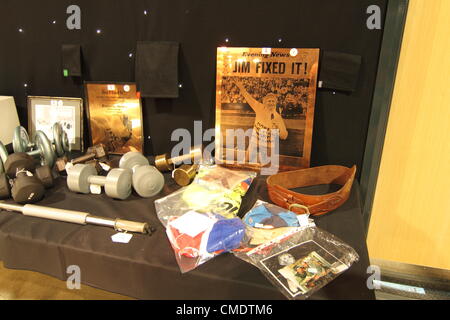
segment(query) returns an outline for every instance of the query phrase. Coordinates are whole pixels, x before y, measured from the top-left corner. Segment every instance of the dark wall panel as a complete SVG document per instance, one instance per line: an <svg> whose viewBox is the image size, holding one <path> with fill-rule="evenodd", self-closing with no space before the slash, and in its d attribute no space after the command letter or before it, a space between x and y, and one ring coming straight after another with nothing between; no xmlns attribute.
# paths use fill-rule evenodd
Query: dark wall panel
<svg viewBox="0 0 450 320"><path fill-rule="evenodd" d="M171 131L181 127L192 130L194 120L203 120L203 130L214 126L215 114L215 59L216 47L224 45L262 47L317 47L323 50L339 51L362 56L362 67L357 91L351 94L318 90L313 138L312 165L332 164L357 165L361 169L382 35L382 30L369 30L366 26L367 6L379 5L384 17L387 0L271 0L262 1L150 0L42 0L38 1L0 0L0 95L14 95L19 109L21 123L27 124L26 95L46 95L83 97L82 81L134 81L134 52L137 40L167 40L180 42L180 97L176 99L143 99L146 154L167 152L177 142L170 142ZM82 44L84 71L83 80L64 78L61 69L61 46L64 42ZM81 30L68 30L66 26L66 8L74 3L81 7Z"/></svg>

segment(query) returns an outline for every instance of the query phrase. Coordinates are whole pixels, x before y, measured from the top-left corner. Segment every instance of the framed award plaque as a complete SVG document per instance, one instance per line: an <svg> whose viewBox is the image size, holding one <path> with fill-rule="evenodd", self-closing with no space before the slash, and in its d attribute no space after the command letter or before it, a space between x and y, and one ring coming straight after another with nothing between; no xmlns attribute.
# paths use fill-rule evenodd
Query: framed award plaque
<svg viewBox="0 0 450 320"><path fill-rule="evenodd" d="M271 168L270 172L309 167L310 159L319 56L319 49L249 48L222 47L217 49L216 106L216 160L219 164L261 171L265 168Z"/></svg>
<svg viewBox="0 0 450 320"><path fill-rule="evenodd" d="M143 139L142 110L141 101L138 96L135 83L125 83L85 82L85 90L87 105L87 112L89 123L89 127L92 146L101 143L107 146L110 153L115 154L123 154L132 151L136 151L143 152Z"/></svg>
<svg viewBox="0 0 450 320"><path fill-rule="evenodd" d="M52 127L54 123L59 122L67 134L69 141L72 150L76 150L83 151L83 100L80 98L56 97L36 96L28 96L27 100L28 112L28 132L31 138L33 137L36 131L40 130L44 132L50 140L53 140L53 134Z"/></svg>

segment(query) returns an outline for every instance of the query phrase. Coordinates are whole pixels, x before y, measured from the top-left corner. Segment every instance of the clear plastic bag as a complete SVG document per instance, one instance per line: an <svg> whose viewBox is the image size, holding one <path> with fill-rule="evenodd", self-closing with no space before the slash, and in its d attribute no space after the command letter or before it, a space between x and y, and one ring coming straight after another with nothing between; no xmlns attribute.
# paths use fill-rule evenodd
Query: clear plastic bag
<svg viewBox="0 0 450 320"><path fill-rule="evenodd" d="M241 242L245 235L245 226L236 215L239 210L242 199L257 173L242 171L234 171L214 165L210 166L202 165L192 184L156 201L155 205L158 217L166 228L166 232L175 254L176 259L182 273L188 272L219 254L232 250L242 245Z"/></svg>
<svg viewBox="0 0 450 320"><path fill-rule="evenodd" d="M239 210L243 197L246 193L256 175L256 172L240 171L236 171L214 165L212 166L201 166L197 175L193 182L189 186L184 187L165 197L155 201L156 212L160 221L166 226L169 219L173 217L178 217L190 211L211 214L218 214L226 218L234 218Z"/></svg>
<svg viewBox="0 0 450 320"><path fill-rule="evenodd" d="M331 234L316 227L312 220L306 215L299 215L299 226L283 226L270 229L261 226L267 226L268 221L278 221L269 217L264 218L262 213L265 209L274 215L283 214L287 210L270 204L259 201L243 219L246 224L246 234L242 242L242 246L233 252L237 257L258 267L267 278L289 299L306 299L330 282L351 266L354 262L358 261L359 257L355 250ZM292 224L296 224L292 221L287 219Z"/></svg>
<svg viewBox="0 0 450 320"><path fill-rule="evenodd" d="M222 216L218 215L190 211L178 217L173 216L169 219L166 230L167 235L174 251L176 259L182 273L190 271L221 253L229 251L240 246L245 233L245 226L239 218L227 219Z"/></svg>

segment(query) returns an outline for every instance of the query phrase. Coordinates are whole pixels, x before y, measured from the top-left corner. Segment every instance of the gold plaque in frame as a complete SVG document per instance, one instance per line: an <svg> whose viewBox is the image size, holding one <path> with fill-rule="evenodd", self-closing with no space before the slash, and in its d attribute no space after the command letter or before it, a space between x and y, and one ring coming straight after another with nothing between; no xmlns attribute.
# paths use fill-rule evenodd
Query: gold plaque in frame
<svg viewBox="0 0 450 320"><path fill-rule="evenodd" d="M259 154L262 144L269 149L274 145L275 136L271 132L275 129L279 138L276 143L278 144L276 171L284 171L310 167L310 160L319 57L319 49L252 48L219 47L217 51L216 102L216 161L220 164L233 167L257 170L271 166L273 164L263 163ZM245 143L237 144L229 143L232 139L237 140L245 136ZM229 132L239 132L230 137ZM258 157L249 157L252 152Z"/></svg>
<svg viewBox="0 0 450 320"><path fill-rule="evenodd" d="M138 94L135 83L99 82L85 82L85 89L87 112L91 140L91 144L94 145L101 143L105 144L111 154L123 154L132 151L144 152L143 147L143 133L142 110L141 100Z"/></svg>

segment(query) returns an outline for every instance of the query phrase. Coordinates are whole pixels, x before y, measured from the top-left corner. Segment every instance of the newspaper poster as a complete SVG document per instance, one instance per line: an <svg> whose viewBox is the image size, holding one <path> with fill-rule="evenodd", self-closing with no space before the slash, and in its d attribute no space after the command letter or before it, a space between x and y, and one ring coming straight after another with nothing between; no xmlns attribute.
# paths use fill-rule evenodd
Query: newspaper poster
<svg viewBox="0 0 450 320"><path fill-rule="evenodd" d="M143 152L143 137L142 110L141 101L137 94L136 85L133 83L101 83L87 82L85 85L90 133L92 145L104 144L111 154L123 154L132 151Z"/></svg>
<svg viewBox="0 0 450 320"><path fill-rule="evenodd" d="M310 167L310 160L319 57L319 49L251 48L219 47L217 51L216 106L216 163L228 166L256 170L264 174Z"/></svg>

